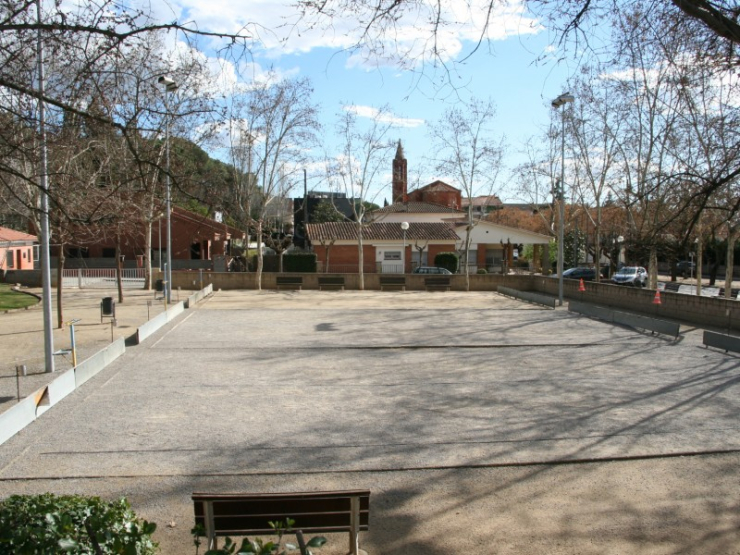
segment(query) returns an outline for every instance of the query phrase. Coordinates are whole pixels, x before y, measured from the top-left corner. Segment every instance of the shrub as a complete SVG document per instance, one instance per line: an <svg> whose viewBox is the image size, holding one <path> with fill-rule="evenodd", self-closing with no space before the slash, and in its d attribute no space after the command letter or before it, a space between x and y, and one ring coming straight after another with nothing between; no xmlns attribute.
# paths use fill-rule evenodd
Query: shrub
<svg viewBox="0 0 740 555"><path fill-rule="evenodd" d="M479 274L483 275L488 273L486 269L484 268L479 268L476 273Z"/></svg>
<svg viewBox="0 0 740 555"><path fill-rule="evenodd" d="M291 253L284 255L283 267L285 272L316 273L317 269L317 255L314 253Z"/></svg>
<svg viewBox="0 0 740 555"><path fill-rule="evenodd" d="M441 252L436 255L434 259L434 266L445 268L454 274L457 273L459 266L459 258L456 252Z"/></svg>
<svg viewBox="0 0 740 555"><path fill-rule="evenodd" d="M107 502L96 497L74 496L56 496L47 492L40 495L12 496L0 502L0 553L21 553L29 555L44 555L52 553L123 555L150 555L156 553L157 545L150 537L157 525L137 518L127 501L123 498L117 501Z"/></svg>

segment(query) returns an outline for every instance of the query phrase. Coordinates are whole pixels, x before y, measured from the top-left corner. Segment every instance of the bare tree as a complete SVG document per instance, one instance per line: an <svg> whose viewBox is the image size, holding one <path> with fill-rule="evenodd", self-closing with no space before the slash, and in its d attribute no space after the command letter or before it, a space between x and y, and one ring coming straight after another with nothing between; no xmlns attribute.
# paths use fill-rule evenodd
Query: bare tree
<svg viewBox="0 0 740 555"><path fill-rule="evenodd" d="M601 86L598 77L599 71L591 70L575 83L575 96L578 100L570 114L568 143L572 150L575 194L573 200L580 199L584 213L594 228L592 251L596 269L595 280L601 281L600 262L603 250L602 246L603 204L609 192L618 188L619 177L616 170L622 121L611 108L610 89Z"/></svg>
<svg viewBox="0 0 740 555"><path fill-rule="evenodd" d="M473 98L469 103L446 110L440 121L430 127L430 132L437 155L437 170L444 175L450 175L461 186L464 197L467 201L466 235L463 246L466 287L469 291L469 260L472 231L479 222L474 216L474 200L476 196L492 197L502 163L504 138L494 138L492 126L496 113L492 100L484 101Z"/></svg>
<svg viewBox="0 0 740 555"><path fill-rule="evenodd" d="M447 67L452 56L446 45L446 37L457 30L475 34L475 45L467 55L472 54L492 36L497 20L495 16L506 11L508 5L502 0L489 0L481 2L465 2L461 6L449 1L423 2L408 0L296 0L305 23L315 27L332 28L341 22L354 27L352 35L359 37L353 48L369 58L391 58L404 67L417 65L423 60L435 60L438 66ZM548 27L559 32L562 44L572 40L581 52L588 46L594 34L592 27L602 22L615 12L624 9L639 10L642 18L651 17L667 32L675 25L684 25L696 37L704 42L707 50L730 56L737 64L737 47L740 43L740 25L737 20L740 4L734 0L526 0L525 5L538 17L548 21ZM412 26L429 30L425 39L409 40L409 33L403 31Z"/></svg>
<svg viewBox="0 0 740 555"><path fill-rule="evenodd" d="M246 180L236 184L235 188L240 196L238 204L230 206L230 212L235 212L252 225L258 241L257 288L261 290L261 279L263 267L263 255L261 244L264 239L267 209L270 202L289 193L292 175L299 172L306 158L306 152L314 144L319 127L317 109L311 99L313 90L308 79L283 79L275 82L254 83L247 92L245 101L234 104L235 109L241 107L245 112L232 111L231 117L241 123L232 128L233 141L231 150L243 169L245 158L247 162ZM252 187L249 175L253 166L258 186ZM245 179L245 173L242 168L240 179Z"/></svg>
<svg viewBox="0 0 740 555"><path fill-rule="evenodd" d="M358 244L358 257L359 289L364 291L364 261L363 230L369 223L366 219L368 212L368 201L374 199L388 183L384 181L384 172L388 166L389 155L394 147L389 135L393 127L388 108L384 107L374 111L374 117L364 126L359 122L356 112L346 107L338 118L337 130L340 137L341 153L334 159L327 163L327 171L329 180L337 190L345 192L346 196L352 199L353 222L356 229Z"/></svg>

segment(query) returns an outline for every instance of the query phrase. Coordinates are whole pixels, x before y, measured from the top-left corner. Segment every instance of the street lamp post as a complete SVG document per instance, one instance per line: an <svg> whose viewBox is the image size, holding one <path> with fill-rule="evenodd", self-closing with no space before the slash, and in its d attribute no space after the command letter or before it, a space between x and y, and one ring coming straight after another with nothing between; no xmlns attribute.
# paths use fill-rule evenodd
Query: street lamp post
<svg viewBox="0 0 740 555"><path fill-rule="evenodd" d="M166 228L167 234L165 275L167 304L171 304L172 272L172 260L171 253L172 249L171 234L171 196L170 173L170 120L171 120L169 107L168 94L174 92L178 87L175 81L166 76L159 76L158 83L165 89L165 108L167 120L165 127L166 171Z"/></svg>
<svg viewBox="0 0 740 555"><path fill-rule="evenodd" d="M559 305L563 306L563 289L564 251L563 247L564 239L564 225L565 209L564 181L565 173L564 169L565 155L565 103L574 103L574 96L569 93L563 93L552 101L552 108L557 109L563 107L561 112L562 116L561 149L561 174L558 188L558 183L556 183L556 193L559 203L558 247L557 260L558 284L558 295Z"/></svg>
<svg viewBox="0 0 740 555"><path fill-rule="evenodd" d="M405 221L401 223L401 228L403 231L403 249L402 253L403 271L402 273L406 273L405 255L406 253L406 232L409 228L409 223Z"/></svg>

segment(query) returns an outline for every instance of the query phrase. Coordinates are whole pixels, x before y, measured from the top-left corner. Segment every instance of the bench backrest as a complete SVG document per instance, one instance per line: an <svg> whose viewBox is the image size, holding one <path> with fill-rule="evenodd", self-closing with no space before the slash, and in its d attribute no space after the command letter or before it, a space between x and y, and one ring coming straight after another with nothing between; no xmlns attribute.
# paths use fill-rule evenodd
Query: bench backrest
<svg viewBox="0 0 740 555"><path fill-rule="evenodd" d="M443 277L439 276L433 277L425 277L425 284L438 285L450 285L450 279L448 275Z"/></svg>
<svg viewBox="0 0 740 555"><path fill-rule="evenodd" d="M345 281L344 277L321 277L321 275L318 279L318 284L329 284L344 285Z"/></svg>
<svg viewBox="0 0 740 555"><path fill-rule="evenodd" d="M405 277L392 276L382 276L378 279L381 285L386 284L391 284L395 285L400 284L402 285L405 284Z"/></svg>
<svg viewBox="0 0 740 555"><path fill-rule="evenodd" d="M369 490L349 490L343 491L287 493L251 493L211 494L193 493L193 497L196 525L202 526L208 536L209 531L216 536L273 535L274 531L268 522L285 521L288 517L295 521L294 527L306 533L352 532L352 499L358 499L355 503L359 505L359 530L368 530L369 522Z"/></svg>
<svg viewBox="0 0 740 555"><path fill-rule="evenodd" d="M276 284L302 284L302 276L276 276Z"/></svg>

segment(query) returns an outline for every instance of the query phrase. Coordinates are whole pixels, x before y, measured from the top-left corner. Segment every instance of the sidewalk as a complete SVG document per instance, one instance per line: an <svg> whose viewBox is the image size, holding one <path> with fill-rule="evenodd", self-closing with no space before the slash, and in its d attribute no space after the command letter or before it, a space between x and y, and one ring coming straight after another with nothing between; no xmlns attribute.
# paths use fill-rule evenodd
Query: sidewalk
<svg viewBox="0 0 740 555"><path fill-rule="evenodd" d="M124 302L119 304L116 290L108 289L68 289L64 291L63 308L64 321L79 320L75 325L75 339L78 364L115 340L132 335L140 325L164 311L164 304L161 298L155 300L154 291L134 290L124 290ZM43 311L40 303L25 310L18 310L0 314L0 413L17 403L19 391L21 400L73 366L71 353L55 355L55 373L45 373L43 318ZM57 316L56 289L52 293L53 348L55 352L71 349L70 327L56 328ZM113 297L116 302L116 322L113 326L111 317L104 317L101 324L100 300L105 297ZM26 375L16 379L16 366L26 366ZM41 288L26 288L24 290L41 296ZM173 292L173 303L178 301L177 292Z"/></svg>

